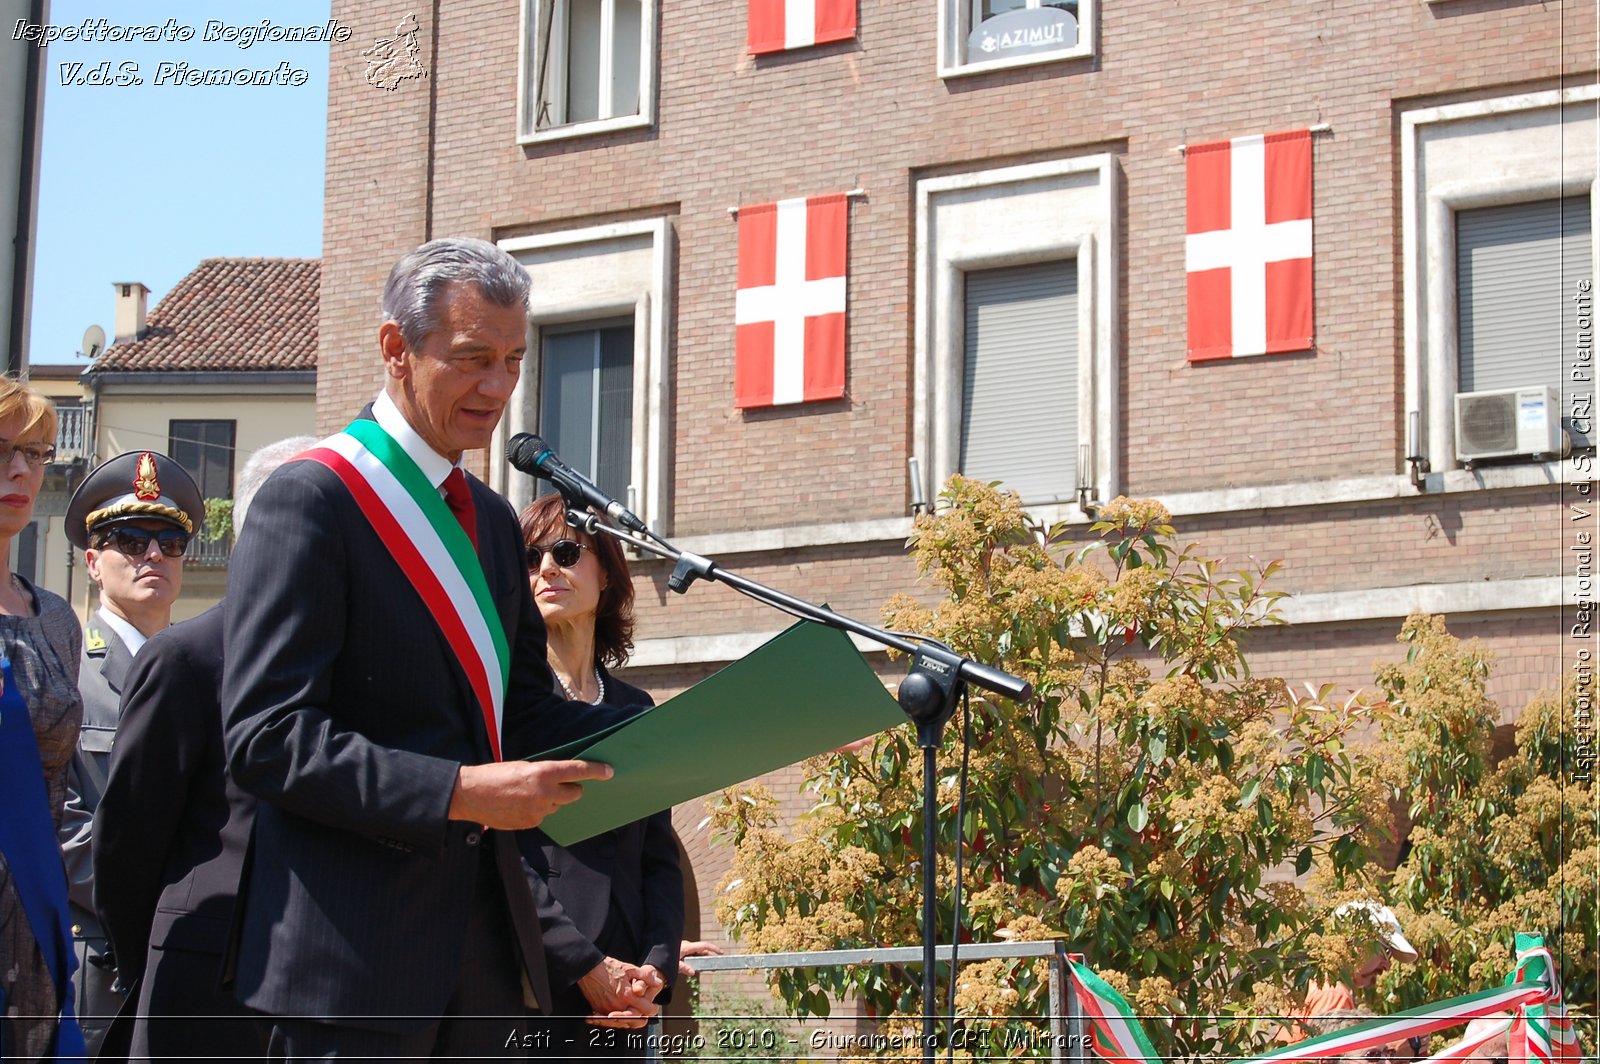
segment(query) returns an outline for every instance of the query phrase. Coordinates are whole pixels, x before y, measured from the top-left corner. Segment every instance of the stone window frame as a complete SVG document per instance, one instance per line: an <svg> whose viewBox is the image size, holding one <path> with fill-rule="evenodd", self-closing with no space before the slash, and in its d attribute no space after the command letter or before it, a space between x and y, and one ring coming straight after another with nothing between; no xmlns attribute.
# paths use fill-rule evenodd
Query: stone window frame
<svg viewBox="0 0 1600 1064"><path fill-rule="evenodd" d="M670 320L674 295L672 273L674 229L665 217L501 239L498 245L520 261L533 279L529 319L529 352L539 352L543 326L631 316L634 323L633 431L631 467L632 498L621 500L658 533L670 529L669 457L672 426L669 382ZM506 440L518 432L531 432L539 380L539 358L524 359L524 371L497 431L493 454L503 454ZM533 485L502 460L491 464L491 485L520 507L532 498Z"/></svg>
<svg viewBox="0 0 1600 1064"><path fill-rule="evenodd" d="M967 38L971 31L969 11L974 0L939 0L937 23L937 71L941 78L959 77L1069 60L1091 58L1097 54L1097 26L1100 0L1079 0L1078 19L1078 43L1072 48L995 60L972 60L965 57Z"/></svg>
<svg viewBox="0 0 1600 1064"><path fill-rule="evenodd" d="M1454 405L1458 372L1457 274L1455 256L1455 213L1460 210L1588 194L1593 208L1600 205L1600 185L1597 181L1595 100L1600 100L1600 86L1589 85L1403 111L1400 128L1404 408L1401 412L1403 459L1419 449L1435 474L1452 474L1461 467L1455 456ZM1410 439L1411 413L1419 414L1420 442ZM1469 140L1475 146L1466 152L1455 146ZM1600 267L1600 243L1591 251ZM1548 128L1559 115L1559 133ZM1600 234L1600 226L1591 230L1592 243ZM1430 160L1429 146L1439 145Z"/></svg>
<svg viewBox="0 0 1600 1064"><path fill-rule="evenodd" d="M639 113L538 128L536 124L539 79L537 29L544 8L550 5L553 21L567 0L522 0L519 34L518 78L518 143L524 145L591 135L617 130L653 127L656 121L656 93L660 67L657 44L658 0L641 0L641 68L639 76ZM565 58L558 69L565 70Z"/></svg>
<svg viewBox="0 0 1600 1064"><path fill-rule="evenodd" d="M912 404L912 454L918 458L923 479L920 494L931 503L959 460L961 410L960 385L964 356L963 274L968 271L1075 257L1078 271L1078 447L1087 457L1078 474L1093 503L1114 497L1120 480L1118 379L1120 286L1118 256L1120 163L1113 154L1104 153L925 179L916 187L915 308ZM1089 519L1077 501L1032 507L1045 521ZM1001 225L974 227L971 217L976 204L992 204ZM1018 213L1024 207L1035 208L1037 216Z"/></svg>

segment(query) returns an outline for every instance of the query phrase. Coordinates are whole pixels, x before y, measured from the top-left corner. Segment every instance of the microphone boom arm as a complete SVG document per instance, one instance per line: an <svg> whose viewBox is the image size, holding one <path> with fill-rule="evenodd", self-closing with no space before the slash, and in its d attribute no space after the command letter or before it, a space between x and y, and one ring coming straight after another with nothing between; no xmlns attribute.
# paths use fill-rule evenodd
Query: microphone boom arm
<svg viewBox="0 0 1600 1064"><path fill-rule="evenodd" d="M697 578L724 584L747 596L801 619L812 621L851 633L911 656L915 662L919 658L934 658L954 672L952 676L1007 698L1023 702L1032 696L1032 684L1002 671L961 656L931 640L908 638L788 594L726 570L707 557L679 550L664 540L653 542L608 524L594 514L569 507L569 524L591 534L602 533L675 563L667 584L674 593L684 594Z"/></svg>

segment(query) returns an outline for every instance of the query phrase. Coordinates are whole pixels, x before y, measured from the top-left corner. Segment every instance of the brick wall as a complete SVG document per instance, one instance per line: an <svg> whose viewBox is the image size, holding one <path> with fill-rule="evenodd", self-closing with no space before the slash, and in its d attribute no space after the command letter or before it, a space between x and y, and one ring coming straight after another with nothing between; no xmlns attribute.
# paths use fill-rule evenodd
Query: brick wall
<svg viewBox="0 0 1600 1064"><path fill-rule="evenodd" d="M331 57L322 270L333 282L322 289L319 323L318 431L331 432L341 428L381 387L381 363L377 343L382 287L390 268L399 257L428 238L429 103L438 64L433 54L431 7L391 0L381 2L335 0L331 15L353 31L351 41L335 47ZM390 38L406 15L415 15L420 25L421 62L431 72L428 78L406 80L390 91L367 83L367 62L359 53L380 38Z"/></svg>
<svg viewBox="0 0 1600 1064"><path fill-rule="evenodd" d="M1572 3L1537 5L1402 2L1352 15L1303 0L1253 8L1241 19L1174 11L1168 3L1102 1L1100 58L945 81L935 77L932 3L915 19L900 5L864 5L859 41L759 61L744 55L742 11L708 1L662 5L657 127L520 147L516 144L517 4L456 3L446 10L429 78L386 93L363 84L359 64L336 62L330 108L325 351L361 351L382 270L423 233L497 236L640 212L673 214L680 239L673 371L676 450L697 460L674 468L677 532L791 524L798 486L814 485L804 504L819 521L904 512L910 331L914 181L918 176L1107 149L1119 153L1126 176L1122 459L1127 489L1138 494L1283 480L1285 455L1304 478L1400 469L1396 111L1401 105L1553 85L1593 67L1594 26ZM1316 139L1317 351L1236 364L1189 365L1184 359L1183 164L1179 144L1323 122L1333 128ZM849 396L807 409L740 413L731 408L731 361L735 228L728 206L861 186L868 194L852 208ZM360 373L332 358L322 406L328 417L365 395L376 379ZM349 48L405 11L399 4L338 5L359 31ZM854 494L815 480L814 471L852 467ZM430 218L427 155L429 94L436 94ZM740 506L726 506L724 470L742 474Z"/></svg>
<svg viewBox="0 0 1600 1064"><path fill-rule="evenodd" d="M322 427L335 427L378 388L377 298L394 258L429 235L509 236L665 215L677 231L670 328L672 536L903 516L908 504L916 182L922 178L1107 151L1117 156L1123 175L1120 212L1119 491L1134 496L1403 472L1399 115L1403 109L1593 81L1597 38L1591 5L1572 0L1528 5L1492 0L1407 1L1353 8L1303 0L1210 9L1158 0L1099 0L1097 57L948 80L936 76L935 4L861 4L859 40L758 60L744 54L744 5L721 0L661 2L655 126L521 147L517 142L519 4L463 0L444 6L435 43L430 7L339 0L333 11L357 36L333 57L318 406ZM1185 358L1183 145L1320 123L1315 150L1316 350L1304 354L1193 366ZM1285 560L1281 587L1303 593L1557 575L1564 522L1558 488L1541 487L1183 518L1181 535L1240 565L1251 555ZM740 412L731 404L736 225L728 207L860 187L867 193L851 205L848 396L801 408ZM737 571L870 620L893 591L915 589L915 572L896 543L867 543L722 558ZM1262 633L1253 646L1256 671L1314 682L1369 683L1374 660L1396 656L1397 617ZM1456 634L1484 636L1501 656L1491 686L1507 717L1560 674L1556 611L1521 609L1459 618ZM777 629L786 621L715 585L670 595L661 562L638 565L640 638ZM386 92L365 84L359 51L411 10L419 17L429 78ZM704 813L695 801L674 812L701 894L702 934L716 937L709 899L727 864L697 826ZM641 670L632 679L666 696L715 666ZM792 795L794 769L767 782Z"/></svg>

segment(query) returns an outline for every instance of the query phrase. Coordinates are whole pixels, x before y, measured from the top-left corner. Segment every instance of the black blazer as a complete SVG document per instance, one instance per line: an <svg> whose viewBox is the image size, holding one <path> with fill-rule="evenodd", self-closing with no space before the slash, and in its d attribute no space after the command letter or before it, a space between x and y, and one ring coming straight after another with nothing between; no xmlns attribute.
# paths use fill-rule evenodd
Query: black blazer
<svg viewBox="0 0 1600 1064"><path fill-rule="evenodd" d="M552 1014L582 1016L591 1011L576 982L608 955L630 963L654 965L668 984L656 1001L667 1002L675 978L684 925L684 896L678 849L669 811L664 811L563 848L537 829L519 833L519 841L530 866L549 886L546 895L535 889L553 988ZM604 678L607 702L635 707L655 704L646 692L606 674Z"/></svg>
<svg viewBox="0 0 1600 1064"><path fill-rule="evenodd" d="M141 650L124 687L121 723L106 789L94 817L94 864L97 904L125 984L144 974L148 946L154 962L164 947L215 955L219 961L226 952L255 800L225 779L220 697L223 656L223 614L220 606L157 634ZM201 1011L175 1004L162 1012L180 1015Z"/></svg>
<svg viewBox="0 0 1600 1064"><path fill-rule="evenodd" d="M237 991L244 1004L270 1014L324 1017L397 1034L422 1029L444 1012L460 960L483 845L494 846L492 862L505 890L528 985L542 1004L550 1000L542 945L528 882L512 835L446 819L459 765L489 762L488 736L465 673L426 608L341 481L319 462L295 461L278 468L257 494L229 567L223 700L228 768L239 787L258 798L251 865L241 899ZM625 715L614 709L565 702L554 695L543 626L529 588L517 518L505 500L469 475L484 573L512 652L502 731L504 757L526 756L577 737Z"/></svg>

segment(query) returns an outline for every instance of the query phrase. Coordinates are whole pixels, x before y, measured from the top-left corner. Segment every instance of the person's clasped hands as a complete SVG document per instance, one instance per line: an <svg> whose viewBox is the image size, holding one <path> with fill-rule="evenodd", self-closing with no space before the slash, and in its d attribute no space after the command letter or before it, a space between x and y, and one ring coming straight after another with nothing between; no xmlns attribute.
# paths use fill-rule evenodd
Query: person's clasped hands
<svg viewBox="0 0 1600 1064"><path fill-rule="evenodd" d="M651 964L636 966L608 956L582 977L577 984L594 1011L586 1020L591 1025L620 1028L642 1028L661 1011L654 999L666 985L660 972Z"/></svg>

